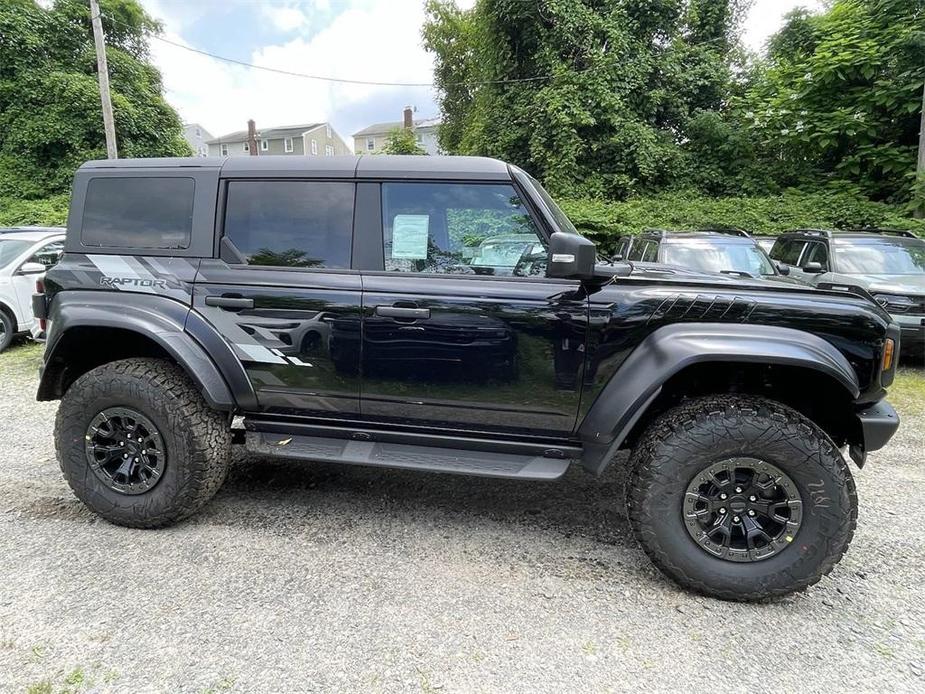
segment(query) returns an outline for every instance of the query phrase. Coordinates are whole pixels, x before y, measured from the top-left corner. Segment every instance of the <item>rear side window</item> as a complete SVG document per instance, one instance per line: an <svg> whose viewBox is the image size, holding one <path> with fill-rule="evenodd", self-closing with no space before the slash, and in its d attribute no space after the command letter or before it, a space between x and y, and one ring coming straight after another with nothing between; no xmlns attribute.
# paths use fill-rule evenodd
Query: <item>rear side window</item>
<svg viewBox="0 0 925 694"><path fill-rule="evenodd" d="M228 183L224 228L224 235L233 245L246 264L264 266L310 268L350 268L351 256L354 196L355 184L343 182L269 181L233 181Z"/></svg>
<svg viewBox="0 0 925 694"><path fill-rule="evenodd" d="M108 177L90 179L84 205L81 229L81 241L84 246L161 249L184 249L190 247L195 183L192 178L178 177Z"/></svg>

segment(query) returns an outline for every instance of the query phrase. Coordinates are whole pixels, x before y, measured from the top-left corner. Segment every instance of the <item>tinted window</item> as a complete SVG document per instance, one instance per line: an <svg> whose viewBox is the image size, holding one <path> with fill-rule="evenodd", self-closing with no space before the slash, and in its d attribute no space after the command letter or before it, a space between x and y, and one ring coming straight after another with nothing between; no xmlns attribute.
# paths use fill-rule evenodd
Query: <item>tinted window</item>
<svg viewBox="0 0 925 694"><path fill-rule="evenodd" d="M633 239L629 250L626 257L627 260L637 261L641 261L646 248L652 244L639 239Z"/></svg>
<svg viewBox="0 0 925 694"><path fill-rule="evenodd" d="M44 246L37 251L26 261L43 264L47 269L58 263L63 252L63 241L54 241Z"/></svg>
<svg viewBox="0 0 925 694"><path fill-rule="evenodd" d="M819 263L824 270L828 271L828 252L825 244L819 243L811 243L808 248L801 261L800 266L805 268L808 263L813 262Z"/></svg>
<svg viewBox="0 0 925 694"><path fill-rule="evenodd" d="M333 182L274 181L233 181L228 184L224 232L249 265L331 268L350 268L354 194L354 184Z"/></svg>
<svg viewBox="0 0 925 694"><path fill-rule="evenodd" d="M642 262L658 262L658 255L659 243L650 240L646 245L641 258Z"/></svg>
<svg viewBox="0 0 925 694"><path fill-rule="evenodd" d="M158 177L91 178L88 186L82 219L81 242L88 246L161 249L180 249L189 247L191 232L195 183L192 178Z"/></svg>
<svg viewBox="0 0 925 694"><path fill-rule="evenodd" d="M0 268L4 267L10 263L29 248L32 242L18 239L0 239Z"/></svg>
<svg viewBox="0 0 925 694"><path fill-rule="evenodd" d="M384 246L384 266L386 270L397 271L525 276L545 274L546 260L545 242L537 231L522 202L512 186L488 184L459 184L387 183L382 186Z"/></svg>
<svg viewBox="0 0 925 694"><path fill-rule="evenodd" d="M799 259L806 242L793 239L781 239L777 241L772 249L771 256L774 259L789 265L796 265Z"/></svg>

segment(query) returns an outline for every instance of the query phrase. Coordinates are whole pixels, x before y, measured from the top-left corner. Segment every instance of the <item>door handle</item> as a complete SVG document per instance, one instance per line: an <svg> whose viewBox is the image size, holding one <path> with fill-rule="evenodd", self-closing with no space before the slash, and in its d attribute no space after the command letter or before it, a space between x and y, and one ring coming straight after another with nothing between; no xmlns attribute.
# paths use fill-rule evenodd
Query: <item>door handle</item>
<svg viewBox="0 0 925 694"><path fill-rule="evenodd" d="M384 317L389 317L409 320L424 319L430 319L430 308L418 308L395 306L377 306L375 310L376 315Z"/></svg>
<svg viewBox="0 0 925 694"><path fill-rule="evenodd" d="M223 295L221 296L205 296L205 305L220 307L226 309L249 309L254 308L254 299L237 296L229 296Z"/></svg>

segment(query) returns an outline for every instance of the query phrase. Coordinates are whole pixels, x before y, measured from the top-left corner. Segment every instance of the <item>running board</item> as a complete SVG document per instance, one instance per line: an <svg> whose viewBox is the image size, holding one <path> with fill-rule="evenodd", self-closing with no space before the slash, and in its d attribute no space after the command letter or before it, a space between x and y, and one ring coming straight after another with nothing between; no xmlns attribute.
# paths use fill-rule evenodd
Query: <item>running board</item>
<svg viewBox="0 0 925 694"><path fill-rule="evenodd" d="M247 450L253 454L299 460L373 466L523 480L555 480L564 475L571 461L540 456L393 443L289 435L248 430L245 445Z"/></svg>

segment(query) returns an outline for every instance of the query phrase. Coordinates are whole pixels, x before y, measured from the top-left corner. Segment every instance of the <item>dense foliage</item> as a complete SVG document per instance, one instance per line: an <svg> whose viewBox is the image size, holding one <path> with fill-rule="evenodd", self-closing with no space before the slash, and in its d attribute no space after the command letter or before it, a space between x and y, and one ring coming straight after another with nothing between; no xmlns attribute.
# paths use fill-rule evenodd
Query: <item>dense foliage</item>
<svg viewBox="0 0 925 694"><path fill-rule="evenodd" d="M809 192L849 186L865 197L907 205L913 197L915 156L925 68L925 0L831 0L824 12L795 11L769 43L766 55L746 57L738 42L739 19L750 3L744 0L664 0L642 3L631 0L478 0L471 10L459 10L452 0L430 0L423 41L435 56L443 119L440 144L449 152L492 155L515 162L539 176L555 194L612 200L681 189L712 196L768 195L796 187Z"/></svg>
<svg viewBox="0 0 925 694"><path fill-rule="evenodd" d="M88 159L105 157L105 146L89 5L85 0L57 0L46 10L31 0L5 0L0 6L0 211L0 215L9 218L11 209L29 210L15 201L39 199L67 191L76 166ZM189 155L178 116L163 98L160 73L148 62L146 35L160 28L141 8L136 0L101 0L117 138L120 157Z"/></svg>
<svg viewBox="0 0 925 694"><path fill-rule="evenodd" d="M381 151L376 153L399 155L423 155L427 153L418 143L412 130L404 128L395 128L388 133L385 143Z"/></svg>

